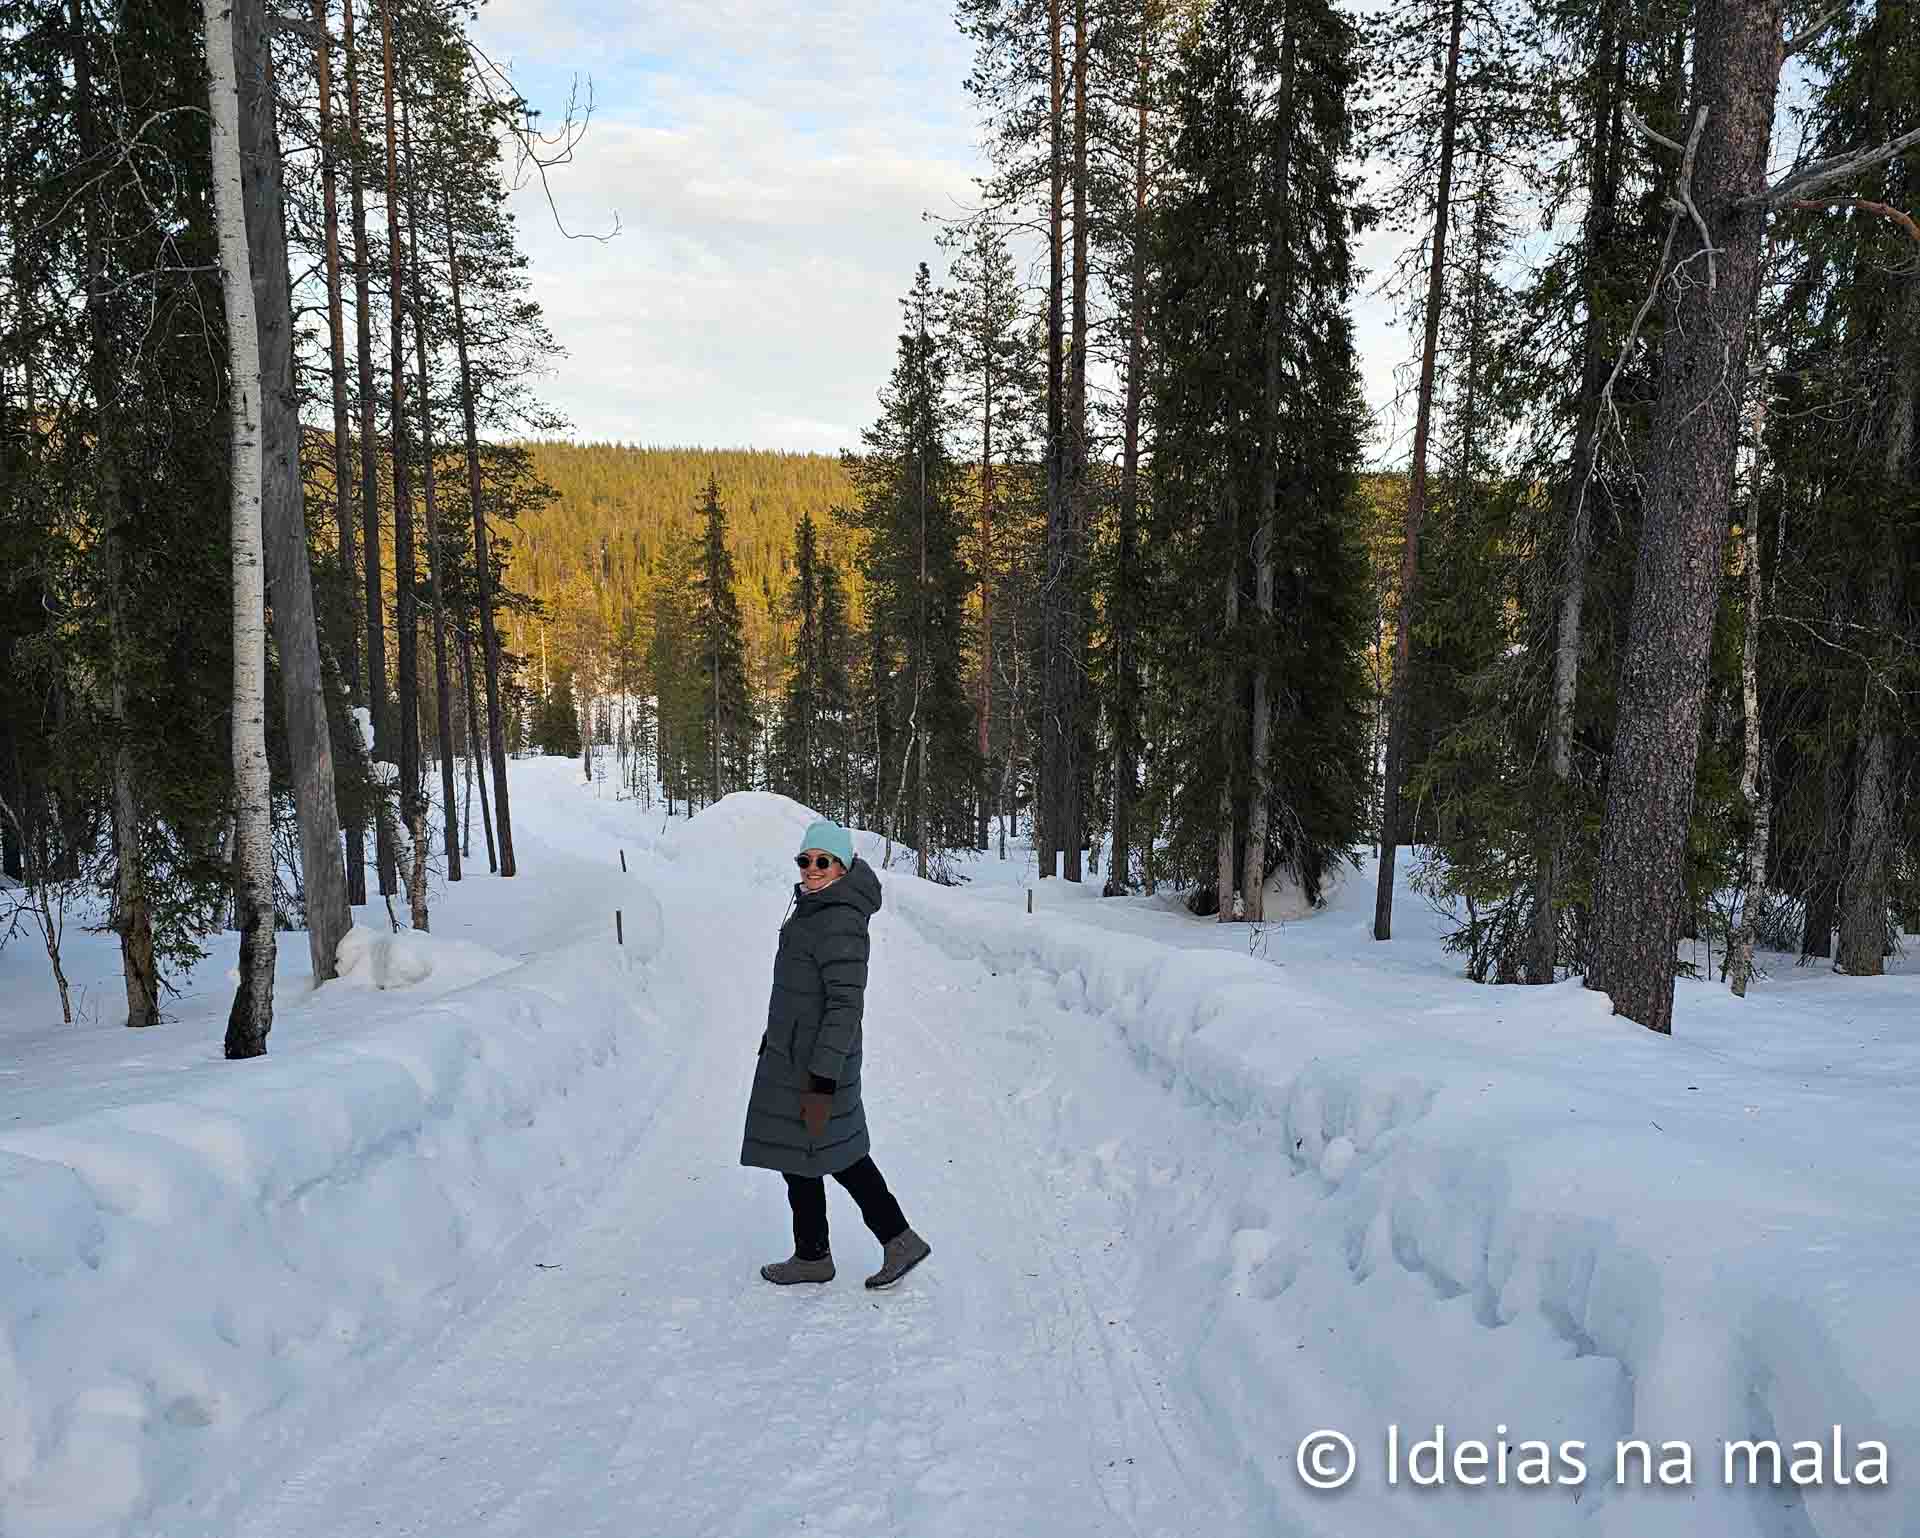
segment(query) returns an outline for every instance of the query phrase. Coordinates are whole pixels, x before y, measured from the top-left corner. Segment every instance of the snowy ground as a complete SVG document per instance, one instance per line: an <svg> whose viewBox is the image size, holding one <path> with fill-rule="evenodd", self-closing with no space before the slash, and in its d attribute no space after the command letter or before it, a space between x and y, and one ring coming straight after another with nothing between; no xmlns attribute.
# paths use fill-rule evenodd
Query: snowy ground
<svg viewBox="0 0 1920 1538"><path fill-rule="evenodd" d="M1355 878L1319 914L1253 931L1192 920L1164 900L1105 901L1049 881L1027 915L1025 859L977 862L958 891L889 876L868 1009L867 1092L876 1156L934 1257L890 1294L859 1287L878 1250L836 1190L834 1285L776 1291L755 1270L788 1245L778 1177L737 1167L740 1121L802 810L774 797L735 797L686 825L580 787L569 763L515 765L522 878L474 878L437 896L434 937L366 948L350 978L300 996L301 939L283 944L283 1008L265 1061L218 1060L229 956L210 959L167 1026L137 1038L108 1023L61 1027L37 949L0 951L0 1533L260 1538L545 1534L771 1535L1552 1535L1875 1538L1920 1534L1920 1400L1910 1322L1920 1315L1920 975L1846 980L1778 958L1748 1001L1683 982L1671 1041L1617 1020L1578 987L1489 990L1460 980L1419 897L1402 894L1390 947L1366 938L1372 886ZM1826 1445L1820 1484L1723 1482L1722 1442L1767 1437ZM1341 1491L1308 1488L1295 1449L1319 1427L1353 1439L1359 1472ZM1438 1488L1413 1484L1408 1447L1435 1431L1490 1444ZM1671 1487L1615 1484L1615 1445L1644 1438ZM1837 1485L1829 1445L1840 1425L1843 1474L1887 1444L1887 1486ZM84 941L70 970L110 996L111 947Z"/></svg>

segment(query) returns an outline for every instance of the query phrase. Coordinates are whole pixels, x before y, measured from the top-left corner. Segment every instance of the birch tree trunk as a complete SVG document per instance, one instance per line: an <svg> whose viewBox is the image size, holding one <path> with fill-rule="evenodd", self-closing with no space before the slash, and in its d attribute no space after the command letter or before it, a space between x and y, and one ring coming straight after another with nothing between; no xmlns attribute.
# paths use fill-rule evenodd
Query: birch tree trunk
<svg viewBox="0 0 1920 1538"><path fill-rule="evenodd" d="M231 0L240 111L240 147L261 376L262 518L267 584L297 813L310 960L316 986L336 976L336 949L351 925L333 768L333 753L315 613L301 471L299 405L294 376L292 304L268 16L264 0Z"/></svg>
<svg viewBox="0 0 1920 1538"><path fill-rule="evenodd" d="M231 0L203 0L216 226L230 364L232 562L234 674L232 726L236 820L235 889L240 942L239 981L226 1030L225 1055L230 1059L263 1055L271 1027L276 947L273 898L270 787L265 728L265 633L262 513L262 388L259 345L241 176L240 103L235 61L235 16Z"/></svg>
<svg viewBox="0 0 1920 1538"><path fill-rule="evenodd" d="M1427 498L1427 459L1432 420L1438 337L1445 286L1445 253L1450 214L1457 128L1458 71L1464 20L1464 0L1453 0L1443 99L1440 150L1423 348L1400 574L1399 606L1382 791L1380 846L1374 932L1376 941L1390 940L1395 869L1400 838L1400 796L1407 744L1412 631L1419 597L1419 545Z"/></svg>
<svg viewBox="0 0 1920 1538"><path fill-rule="evenodd" d="M1763 615L1763 597L1759 552L1761 457L1764 440L1765 397L1755 402L1752 413L1754 451L1747 515L1743 520L1742 557L1745 568L1746 608L1742 658L1744 728L1741 794L1753 820L1747 854L1746 880L1739 925L1729 937L1727 975L1732 994L1744 998L1753 972L1754 920L1764 902L1771 808L1761 726L1757 668L1758 637Z"/></svg>

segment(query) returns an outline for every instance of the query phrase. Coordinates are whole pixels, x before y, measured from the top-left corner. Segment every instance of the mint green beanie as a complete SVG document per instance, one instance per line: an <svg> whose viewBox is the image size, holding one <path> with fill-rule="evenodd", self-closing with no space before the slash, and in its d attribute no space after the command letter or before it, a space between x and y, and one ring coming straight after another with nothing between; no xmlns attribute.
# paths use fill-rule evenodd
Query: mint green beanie
<svg viewBox="0 0 1920 1538"><path fill-rule="evenodd" d="M848 831L831 820L816 820L807 828L798 853L814 848L835 856L843 866L850 868L854 859L852 840Z"/></svg>

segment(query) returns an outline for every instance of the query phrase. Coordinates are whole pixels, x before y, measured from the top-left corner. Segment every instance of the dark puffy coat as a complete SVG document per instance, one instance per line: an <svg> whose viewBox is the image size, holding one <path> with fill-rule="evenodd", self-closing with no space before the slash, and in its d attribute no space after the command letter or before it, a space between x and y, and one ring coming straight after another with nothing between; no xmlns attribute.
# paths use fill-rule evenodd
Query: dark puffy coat
<svg viewBox="0 0 1920 1538"><path fill-rule="evenodd" d="M882 904L880 882L873 868L857 857L845 876L820 892L809 894L796 886L795 906L780 931L766 1025L746 1116L741 1163L817 1178L844 1170L869 1153L869 1135L861 1097L862 1022L869 953L868 921ZM818 1081L833 1084L830 1119L823 1137L810 1137L801 1114L800 1095Z"/></svg>

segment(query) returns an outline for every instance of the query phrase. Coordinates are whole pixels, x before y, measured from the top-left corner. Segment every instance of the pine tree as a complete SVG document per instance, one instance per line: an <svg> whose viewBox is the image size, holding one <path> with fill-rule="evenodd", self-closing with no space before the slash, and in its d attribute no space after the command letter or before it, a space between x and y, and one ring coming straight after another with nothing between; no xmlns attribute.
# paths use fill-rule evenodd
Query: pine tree
<svg viewBox="0 0 1920 1538"><path fill-rule="evenodd" d="M1693 82L1699 157L1684 156L1685 194L1700 211L1701 227L1675 213L1674 261L1714 265L1710 286L1670 280L1652 437L1629 642L1623 665L1594 912L1595 934L1586 985L1611 995L1614 1010L1660 1033L1671 1032L1675 951L1682 929L1683 860L1694 798L1708 662L1719 598L1739 408L1744 391L1750 318L1758 288L1766 210L1740 201L1764 185L1774 101L1784 51L1779 0L1703 0L1695 18Z"/></svg>

